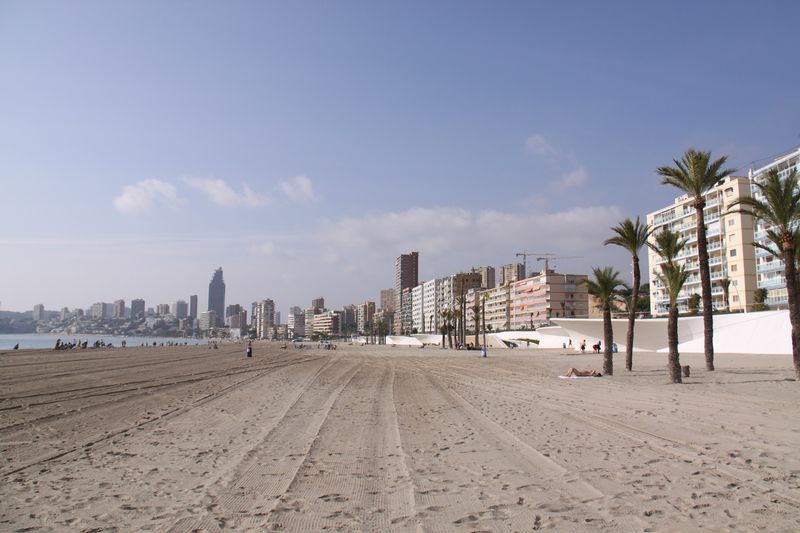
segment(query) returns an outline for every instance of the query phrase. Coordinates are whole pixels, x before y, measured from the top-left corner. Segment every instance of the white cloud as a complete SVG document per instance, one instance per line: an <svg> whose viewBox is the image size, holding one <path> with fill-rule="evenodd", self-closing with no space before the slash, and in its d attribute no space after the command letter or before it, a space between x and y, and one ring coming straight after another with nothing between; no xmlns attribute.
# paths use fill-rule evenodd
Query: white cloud
<svg viewBox="0 0 800 533"><path fill-rule="evenodd" d="M248 247L250 253L257 255L272 255L275 251L275 245L271 242L263 242L265 243L253 244Z"/></svg>
<svg viewBox="0 0 800 533"><path fill-rule="evenodd" d="M312 182L308 177L300 175L285 181L280 182L279 189L290 198L296 200L310 200L314 198L314 194Z"/></svg>
<svg viewBox="0 0 800 533"><path fill-rule="evenodd" d="M245 184L241 193L238 193L229 186L224 180L211 178L198 178L189 176L181 177L181 181L188 186L198 190L205 194L210 200L218 205L225 207L233 207L242 205L252 207L260 207L270 204L270 199L266 196L255 193L249 186Z"/></svg>
<svg viewBox="0 0 800 533"><path fill-rule="evenodd" d="M570 255L582 255L585 250L601 250L611 228L623 215L617 206L582 206L556 212L533 211L527 212L506 212L494 210L475 212L460 208L413 208L400 212L366 216L362 218L350 217L324 223L317 237L320 242L349 252L340 255L369 266L368 257L378 255L391 257L410 250L417 250L429 261L442 266L443 271L470 268L470 264L450 264L467 256L478 263L491 261L495 257L509 256L508 263L514 259L513 254L524 248Z"/></svg>
<svg viewBox="0 0 800 533"><path fill-rule="evenodd" d="M552 144L541 134L536 134L525 140L525 148L527 152L545 158L553 158L558 157L558 152Z"/></svg>
<svg viewBox="0 0 800 533"><path fill-rule="evenodd" d="M556 188L561 189L566 189L582 185L587 181L588 177L586 169L582 166L578 166L577 168L563 175L559 181L555 185Z"/></svg>
<svg viewBox="0 0 800 533"><path fill-rule="evenodd" d="M124 186L121 194L113 199L113 205L119 212L131 215L150 211L155 205L160 204L173 203L177 201L176 189L172 184L162 181L154 179L147 179L139 182L133 185Z"/></svg>

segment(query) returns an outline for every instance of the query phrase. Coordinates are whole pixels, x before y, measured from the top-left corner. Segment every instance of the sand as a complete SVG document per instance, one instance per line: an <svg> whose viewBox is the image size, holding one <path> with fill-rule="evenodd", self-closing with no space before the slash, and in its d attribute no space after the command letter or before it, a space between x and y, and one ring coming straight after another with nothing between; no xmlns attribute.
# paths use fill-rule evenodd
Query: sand
<svg viewBox="0 0 800 533"><path fill-rule="evenodd" d="M693 367L685 385L668 385L665 354L636 354L634 373L625 372L622 353L615 357L617 375L585 380L557 379L568 367L601 368L600 355L566 355L555 351L493 350L485 360L475 352L345 345L336 351L280 349L280 344L256 343L254 359L244 359L242 346L133 348L76 352L28 351L0 354L0 531L192 531L196 530L373 531L650 531L736 530L800 531L800 383L794 382L790 356L717 355L717 372L704 372L701 356L683 356L682 362Z"/></svg>

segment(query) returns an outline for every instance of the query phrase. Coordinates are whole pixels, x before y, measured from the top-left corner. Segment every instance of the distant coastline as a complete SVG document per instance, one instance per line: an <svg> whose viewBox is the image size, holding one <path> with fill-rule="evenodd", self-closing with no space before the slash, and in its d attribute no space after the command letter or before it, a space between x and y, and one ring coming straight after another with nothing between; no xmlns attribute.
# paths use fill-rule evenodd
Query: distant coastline
<svg viewBox="0 0 800 533"><path fill-rule="evenodd" d="M20 349L45 349L54 347L58 338L67 343L75 340L88 341L90 346L96 341L104 341L107 345L111 343L113 347L121 347L123 339L129 347L145 344L151 345L154 343L167 345L170 343L195 345L207 343L207 339L172 337L150 337L103 335L90 334L68 335L28 333L30 334L0 334L0 350L11 350L18 343Z"/></svg>

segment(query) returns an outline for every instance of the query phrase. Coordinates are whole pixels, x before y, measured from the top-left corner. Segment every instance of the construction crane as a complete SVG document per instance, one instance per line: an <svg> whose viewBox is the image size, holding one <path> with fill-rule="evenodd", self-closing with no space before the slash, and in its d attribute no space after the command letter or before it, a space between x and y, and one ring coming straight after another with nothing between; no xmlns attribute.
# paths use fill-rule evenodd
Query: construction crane
<svg viewBox="0 0 800 533"><path fill-rule="evenodd" d="M527 269L527 257L529 256L533 257L538 255L542 255L543 254L531 253L526 252L528 251L524 251L520 253L516 253L516 257L522 257L523 259L523 274L526 278L528 274Z"/></svg>
<svg viewBox="0 0 800 533"><path fill-rule="evenodd" d="M581 258L581 256L556 256L556 254L550 253L544 253L539 255L541 257L536 257L537 261L545 261L544 270L546 273L549 269L549 261L553 260L564 259L568 259Z"/></svg>

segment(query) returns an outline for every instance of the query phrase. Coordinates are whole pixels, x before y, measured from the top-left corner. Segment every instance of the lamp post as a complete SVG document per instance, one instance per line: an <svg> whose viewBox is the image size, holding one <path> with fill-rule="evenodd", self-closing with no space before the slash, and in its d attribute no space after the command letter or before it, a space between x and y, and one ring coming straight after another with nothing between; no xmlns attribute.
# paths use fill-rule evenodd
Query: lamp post
<svg viewBox="0 0 800 533"><path fill-rule="evenodd" d="M485 311L485 298L482 298L481 303L482 311L483 333L483 357L488 357L488 347L486 341L486 334Z"/></svg>

